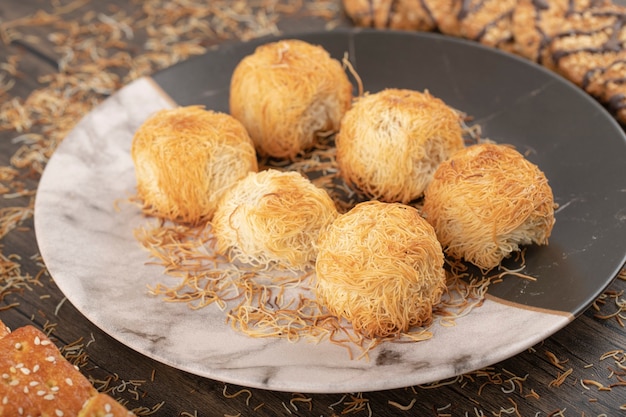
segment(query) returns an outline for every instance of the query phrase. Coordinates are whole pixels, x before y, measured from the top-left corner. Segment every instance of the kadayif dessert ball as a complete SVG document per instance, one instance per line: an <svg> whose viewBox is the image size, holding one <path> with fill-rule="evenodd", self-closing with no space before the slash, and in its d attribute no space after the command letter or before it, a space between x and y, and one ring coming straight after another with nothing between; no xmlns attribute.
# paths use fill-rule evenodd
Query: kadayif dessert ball
<svg viewBox="0 0 626 417"><path fill-rule="evenodd" d="M321 135L325 135L338 130L341 119L352 102L352 86L340 62L330 56L324 48L299 40L282 40L259 46L254 53L243 58L237 66L232 76L230 88L230 113L244 124L254 142L260 155L281 158L292 158L313 146Z"/></svg>
<svg viewBox="0 0 626 417"><path fill-rule="evenodd" d="M342 176L347 183L370 198L390 202L407 203L422 196L424 190L430 181L434 172L438 165L464 146L460 116L441 100L428 93L402 89L387 89L380 92L366 95L356 100L351 109L345 115L336 139L337 153L337 160Z"/></svg>
<svg viewBox="0 0 626 417"><path fill-rule="evenodd" d="M316 262L316 298L334 315L344 318L351 323L355 331L369 338L388 337L407 331L413 326L426 325L432 321L433 307L439 302L446 287L443 250L432 227L423 219L415 208L398 203L385 203L377 201L368 201L357 205L346 213L341 215L320 235L318 256Z"/></svg>
<svg viewBox="0 0 626 417"><path fill-rule="evenodd" d="M286 172L271 169L255 173L251 173L223 196L212 222L217 251L228 256L230 260L258 266L271 264L293 270L303 270L313 266L317 252L317 241L320 231L324 230L338 215L334 202L325 190L316 186L298 172Z"/></svg>
<svg viewBox="0 0 626 417"><path fill-rule="evenodd" d="M138 197L142 200L145 213L170 220L194 224L210 219L215 211L221 197L235 182L258 169L254 145L243 125L230 115L206 110L198 105L158 111L144 122L135 133L130 150L135 168Z"/></svg>
<svg viewBox="0 0 626 417"><path fill-rule="evenodd" d="M503 259L519 249L523 245L535 244L542 245L547 243L555 222L554 211L555 206L552 190L544 173L515 149L509 146L486 143L471 146L457 153L437 169L424 197L423 215L434 228L447 255L470 262L485 270L498 266Z"/></svg>

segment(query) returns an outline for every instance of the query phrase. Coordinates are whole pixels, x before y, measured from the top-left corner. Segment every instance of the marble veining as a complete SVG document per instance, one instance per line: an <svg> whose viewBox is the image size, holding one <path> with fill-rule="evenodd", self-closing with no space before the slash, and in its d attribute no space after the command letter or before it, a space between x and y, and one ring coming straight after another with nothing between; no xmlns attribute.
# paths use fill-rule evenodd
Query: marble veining
<svg viewBox="0 0 626 417"><path fill-rule="evenodd" d="M214 379L246 386L276 390L306 392L354 392L387 389L431 382L489 365L518 353L547 337L571 321L571 315L519 308L489 299L452 327L433 326L434 336L430 341L408 344L386 343L372 351L369 360L351 360L344 348L325 342L316 344L303 340L294 343L284 340L250 338L233 330L224 321L223 311L210 307L195 311L182 304L167 303L149 294L147 286L169 280L158 266L146 265L148 255L134 238L132 230L146 221L135 206L123 203L127 197L134 194L135 180L132 160L129 153L133 132L152 112L174 105L149 78L142 78L125 87L85 117L59 147L51 159L40 182L35 208L35 229L42 256L52 276L68 299L93 323L126 345L154 359L189 372Z"/></svg>

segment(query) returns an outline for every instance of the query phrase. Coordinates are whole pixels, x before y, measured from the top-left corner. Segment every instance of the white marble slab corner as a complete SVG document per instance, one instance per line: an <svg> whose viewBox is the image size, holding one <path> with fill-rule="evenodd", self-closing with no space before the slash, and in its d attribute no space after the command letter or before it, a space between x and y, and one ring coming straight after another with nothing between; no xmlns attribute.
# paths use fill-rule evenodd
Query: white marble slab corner
<svg viewBox="0 0 626 417"><path fill-rule="evenodd" d="M135 177L130 151L133 133L140 124L155 111L176 106L150 78L142 78L132 83L104 102L83 119L59 147L51 159L40 182L35 205L35 227L41 254L52 276L69 300L93 323L124 344L150 357L180 369L206 377L246 386L294 392L317 393L359 392L395 388L436 381L492 364L518 353L547 337L570 322L572 317L562 314L518 308L489 299L452 327L434 326L435 335L430 341L407 344L386 343L372 352L369 360L351 360L345 349L329 343L289 342L284 340L250 338L234 331L224 321L224 313L211 307L195 311L181 304L170 304L148 294L147 286L167 280L159 267L145 265L149 257L133 237L133 229L146 221L134 206L122 203L118 212L115 201L122 201L135 192Z"/></svg>

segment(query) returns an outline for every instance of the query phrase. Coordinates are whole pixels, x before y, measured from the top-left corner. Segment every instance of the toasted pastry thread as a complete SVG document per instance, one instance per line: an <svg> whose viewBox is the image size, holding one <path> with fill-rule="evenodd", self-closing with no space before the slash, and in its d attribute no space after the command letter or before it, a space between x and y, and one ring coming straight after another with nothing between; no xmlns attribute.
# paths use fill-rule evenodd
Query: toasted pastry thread
<svg viewBox="0 0 626 417"><path fill-rule="evenodd" d="M232 77L230 89L230 113L244 124L261 155L267 156L292 158L315 144L319 135L325 135L338 129L342 117L351 104L352 96L352 86L340 62L332 57L321 47L298 40L284 40L259 46L254 53L244 58L237 66Z"/></svg>
<svg viewBox="0 0 626 417"><path fill-rule="evenodd" d="M349 183L371 198L391 202L407 203L421 196L438 165L464 146L459 115L441 100L425 92L400 89L387 89L378 93L366 95L356 101L352 108L347 112L342 122L340 131L336 138L337 160L343 178Z"/></svg>
<svg viewBox="0 0 626 417"><path fill-rule="evenodd" d="M212 224L217 243L218 252L228 255L231 259L258 266L273 264L296 270L302 270L313 265L317 252L316 242L319 234L338 214L335 204L326 191L313 185L308 179L296 172L283 172L275 170L267 170L256 173L251 173L224 196L215 214Z"/></svg>
<svg viewBox="0 0 626 417"><path fill-rule="evenodd" d="M330 312L346 319L351 323L355 331L367 337L386 337L407 331L410 327L425 325L432 321L432 307L439 302L446 286L443 251L432 227L423 219L415 208L397 203L370 202L361 203L348 212L339 216L328 229L320 234L318 255L316 263L317 280L315 290L319 302L327 307Z"/></svg>
<svg viewBox="0 0 626 417"><path fill-rule="evenodd" d="M458 259L462 258L486 270L496 267L506 256L519 249L520 245L535 244L547 244L555 221L553 194L544 173L516 150L508 146L485 143L471 146L457 153L449 160L440 165L425 193L423 213L428 222L432 224L447 255Z"/></svg>
<svg viewBox="0 0 626 417"><path fill-rule="evenodd" d="M220 197L237 181L258 168L254 146L244 127L235 119L229 115L205 110L199 105L159 111L151 117L136 131L132 144L131 153L135 166L138 196L143 201L146 214L188 223L199 223L212 217Z"/></svg>

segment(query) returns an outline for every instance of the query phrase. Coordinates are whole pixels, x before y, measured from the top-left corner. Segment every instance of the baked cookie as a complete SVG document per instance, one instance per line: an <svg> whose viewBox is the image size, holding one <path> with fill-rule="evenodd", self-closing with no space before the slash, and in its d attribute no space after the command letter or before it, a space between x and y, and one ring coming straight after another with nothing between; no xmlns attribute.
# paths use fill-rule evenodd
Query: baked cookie
<svg viewBox="0 0 626 417"><path fill-rule="evenodd" d="M345 12L355 25L363 27L388 28L404 30L430 31L436 29L436 21L426 1L424 0L343 0L343 4Z"/></svg>
<svg viewBox="0 0 626 417"><path fill-rule="evenodd" d="M590 10L610 4L610 0L518 0L512 18L512 33L514 37L514 52L551 69L555 67L550 50L550 46L553 42L580 30L597 25L598 21L592 21L586 13Z"/></svg>
<svg viewBox="0 0 626 417"><path fill-rule="evenodd" d="M511 50L513 45L512 22L512 17L518 0L457 0L458 8L457 16L459 35L464 38L476 41L486 45L506 50Z"/></svg>
<svg viewBox="0 0 626 417"><path fill-rule="evenodd" d="M626 123L626 65L626 51L624 47L626 36L626 9L615 5L609 5L590 9L581 14L579 18L571 23L571 31L553 39L549 46L550 56L557 72L576 84L605 105L616 117L622 123Z"/></svg>
<svg viewBox="0 0 626 417"><path fill-rule="evenodd" d="M468 1L460 0L343 0L344 8L347 14L357 26L406 30L431 31L437 30L444 34L475 40L488 45L509 49L508 45L512 43L512 36L510 28L512 14L517 0L472 0Z"/></svg>
<svg viewBox="0 0 626 417"><path fill-rule="evenodd" d="M590 94L595 97L605 105L609 111L613 113L617 120L621 123L626 125L626 52L623 51L618 54L611 54L599 57L607 61L612 61L610 64L598 62L596 67L587 70L582 81L582 87ZM580 53L578 58L589 65L590 57L585 57L583 53ZM573 55L570 60L575 58Z"/></svg>

